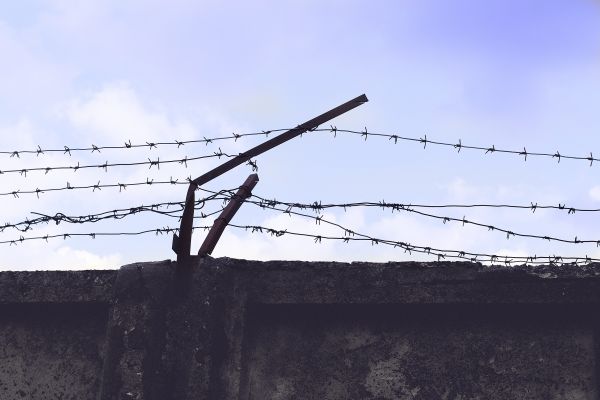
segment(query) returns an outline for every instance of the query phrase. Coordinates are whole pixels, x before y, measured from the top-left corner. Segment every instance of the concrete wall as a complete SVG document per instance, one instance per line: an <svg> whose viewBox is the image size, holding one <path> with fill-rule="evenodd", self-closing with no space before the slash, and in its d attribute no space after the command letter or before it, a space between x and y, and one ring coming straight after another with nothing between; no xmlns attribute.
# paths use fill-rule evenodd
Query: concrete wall
<svg viewBox="0 0 600 400"><path fill-rule="evenodd" d="M488 267L467 263L353 263L259 262L227 259L195 258L187 268L179 269L170 261L129 265L117 271L53 272L0 272L0 399L369 399L598 399L599 319L597 310L600 302L600 266L574 267Z"/></svg>
<svg viewBox="0 0 600 400"><path fill-rule="evenodd" d="M0 399L94 399L100 388L109 305L112 298L112 286L117 272L2 272L0 276Z"/></svg>

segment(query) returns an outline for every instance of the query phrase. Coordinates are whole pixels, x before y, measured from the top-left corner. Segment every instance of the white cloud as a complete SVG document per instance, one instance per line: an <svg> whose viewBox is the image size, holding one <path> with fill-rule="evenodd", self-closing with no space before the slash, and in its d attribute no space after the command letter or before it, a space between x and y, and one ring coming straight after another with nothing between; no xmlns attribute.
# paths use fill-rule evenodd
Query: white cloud
<svg viewBox="0 0 600 400"><path fill-rule="evenodd" d="M593 186L589 191L589 196L595 201L600 201L600 186Z"/></svg>
<svg viewBox="0 0 600 400"><path fill-rule="evenodd" d="M33 138L36 134L35 129L31 121L25 118L21 118L16 122L10 125L0 126L0 137L2 137L2 151L13 150L22 150L26 149L30 150L35 149Z"/></svg>
<svg viewBox="0 0 600 400"><path fill-rule="evenodd" d="M84 134L98 141L105 139L121 146L123 141L128 139L137 142L149 140L154 141L161 139L165 141L182 140L194 138L198 136L195 128L186 121L172 121L163 110L150 110L145 107L135 91L125 82L109 84L99 91L83 99L77 99L68 103L59 111L59 115L63 116Z"/></svg>
<svg viewBox="0 0 600 400"><path fill-rule="evenodd" d="M100 2L92 0L84 0L75 2L62 0L52 0L48 2L51 6L43 17L44 22L55 28L59 27L72 32L81 31L82 29L89 28L91 24L97 24L97 21L107 16L109 9L107 2Z"/></svg>
<svg viewBox="0 0 600 400"><path fill-rule="evenodd" d="M0 63L0 91L3 95L0 101L0 119L14 117L15 113L22 116L24 112L36 112L40 106L50 99L55 99L58 93L68 92L70 88L70 81L74 75L73 68L63 65L59 59L50 60L35 49L34 42L22 33L14 29L0 19L0 53L4 62Z"/></svg>
<svg viewBox="0 0 600 400"><path fill-rule="evenodd" d="M122 265L122 257L120 254L116 253L105 255L100 255L94 254L88 251L75 249L65 246L57 249L49 256L46 267L62 269L112 269L117 268Z"/></svg>
<svg viewBox="0 0 600 400"><path fill-rule="evenodd" d="M471 185L466 182L466 180L460 177L457 177L447 184L445 188L450 195L455 199L471 199L478 196L480 192L476 187Z"/></svg>
<svg viewBox="0 0 600 400"><path fill-rule="evenodd" d="M99 255L86 250L78 249L67 246L58 246L40 241L36 241L5 248L3 252L2 263L0 266L0 270L78 270L101 269L116 269L125 263L123 255L115 252L106 252L106 255ZM28 255L24 255L23 249L27 249Z"/></svg>

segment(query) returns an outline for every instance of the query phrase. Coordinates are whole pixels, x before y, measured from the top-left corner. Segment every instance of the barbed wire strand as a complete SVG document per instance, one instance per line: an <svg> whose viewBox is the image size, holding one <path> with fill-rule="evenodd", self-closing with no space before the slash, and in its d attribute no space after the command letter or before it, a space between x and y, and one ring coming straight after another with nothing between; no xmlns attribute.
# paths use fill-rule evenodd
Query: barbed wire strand
<svg viewBox="0 0 600 400"><path fill-rule="evenodd" d="M460 250L442 249L426 246L419 246L404 242L377 238L361 234L357 237L357 233L350 230L355 236L341 236L321 235L284 230L280 230L258 225L239 225L230 223L229 226L254 233L266 233L276 237L281 237L285 235L305 237L313 239L314 243L320 243L324 240L329 241L341 241L345 243L356 242L369 242L373 245L385 245L402 249L410 255L414 252L437 257L438 261L449 259L461 259L476 262L493 264L501 262L508 266L518 262L536 265L546 264L555 265L577 265L600 261L600 259L588 257L556 256L509 256L472 252ZM132 232L105 232L83 233L67 233L28 237L21 236L17 239L0 241L0 244L16 245L28 241L62 238L65 240L72 237L88 237L94 239L98 236L134 236L152 233L159 235L179 232L179 228L164 227ZM211 226L194 226L194 230L202 229L209 230Z"/></svg>
<svg viewBox="0 0 600 400"><path fill-rule="evenodd" d="M346 209L356 207L378 207L384 209L388 208L394 211L404 211L439 220L445 224L449 222L456 222L464 225L471 225L485 228L489 231L494 231L506 234L506 238L519 237L530 238L574 244L593 243L600 248L600 239L581 239L577 236L571 240L548 235L527 234L489 224L479 222L468 219L464 216L460 218L436 215L412 209L414 206L397 203L389 203L382 201L378 203L370 202L334 204L324 204L317 202L309 204L280 201L273 199L269 199L256 195L250 197L257 200L244 200L263 208L268 208L286 213L293 209L309 209L319 214L323 209L338 208ZM36 213L43 216L34 219L30 219L14 224L6 223L0 227L0 232L8 228L14 228L23 232L28 231L32 225L49 222L51 220L57 223L64 221L74 223L96 222L99 220L112 218L121 219L127 216L146 211L156 212L157 207L177 205L181 208L162 214L172 214L183 210L184 202L168 202L154 204L150 206L138 206L112 210L99 213L80 216L68 216L63 213L57 213L53 216ZM215 192L206 189L201 189L207 192L213 192L213 196L229 194L229 197L219 199L225 201L234 196L233 189L228 189ZM211 196L198 201L197 204L211 200ZM286 206L285 210L274 208L279 205ZM537 206L533 205L528 208L535 212ZM425 207L434 207L429 204Z"/></svg>
<svg viewBox="0 0 600 400"><path fill-rule="evenodd" d="M63 146L63 148L55 148L43 149L38 145L37 149L21 150L6 150L0 151L0 154L8 155L12 158L14 157L19 158L23 154L34 154L38 156L48 153L59 153L66 154L70 156L72 152L101 152L101 150L119 150L137 148L143 148L152 149L161 146L177 146L177 148L187 144L205 143L207 145L214 142L229 140L237 140L244 137L259 136L263 136L268 137L269 134L290 130L288 129L274 129L266 131L237 134L233 132L231 136L222 136L190 140L175 140L167 142L163 141L146 141L143 143L132 144L130 139L123 144L125 145L111 145L97 146L93 144L89 147L77 147Z"/></svg>
<svg viewBox="0 0 600 400"><path fill-rule="evenodd" d="M547 264L555 265L588 263L600 261L600 259L588 257L558 256L554 255L550 256L509 256L480 253L458 250L442 249L426 246L417 246L410 243L377 238L366 235L360 237L319 235L307 233L302 233L285 230L279 230L267 227L256 225L241 225L229 224L229 226L253 232L267 233L277 237L289 235L312 238L315 243L320 243L324 240L341 241L345 243L354 242L369 242L373 245L381 244L401 248L410 254L414 252L431 255L437 257L438 261L444 260L448 258L454 258L466 260L471 262L492 263L500 261L500 259L504 259L503 263L506 265L511 265L516 262L521 262L527 264Z"/></svg>
<svg viewBox="0 0 600 400"><path fill-rule="evenodd" d="M530 202L530 205L506 204L437 204L407 203L385 202L386 201L375 202L363 201L359 202L337 203L324 203L318 201L308 204L285 202L254 195L257 199L266 203L272 202L283 205L315 210L315 211L332 208L340 208L344 209L356 207L411 208L490 208L523 209L532 211L534 214L537 209L552 209L565 211L569 214L574 214L577 212L600 212L600 208L585 208L569 206L565 203L556 205L547 205ZM24 190L18 189L5 192L0 192L0 197L7 196L11 196L18 199L20 195L24 195L35 194L39 199L39 195L48 192L53 192L90 189L94 192L103 188L119 188L120 192L127 189L127 187L161 185L189 185L192 179L190 175L189 177L173 179L172 177L167 181L159 181L148 178L144 181L123 183L101 184L99 180L97 184L77 185L71 185L68 181L65 187L43 188L30 189Z"/></svg>
<svg viewBox="0 0 600 400"><path fill-rule="evenodd" d="M162 227L164 228L156 228L134 232L105 232L83 233L66 233L49 235L25 237L21 236L17 239L0 241L0 244L16 245L27 241L40 240L48 241L50 239L62 238L65 240L72 237L89 237L94 239L98 236L133 236L151 233L155 233L156 235L163 234L167 234L173 232L177 232L179 228ZM195 227L195 229L210 229L210 225L205 227Z"/></svg>
<svg viewBox="0 0 600 400"><path fill-rule="evenodd" d="M428 139L426 134L422 137L411 137L394 134L378 132L370 132L366 127L362 130L341 129L331 124L330 128L317 128L310 131L317 132L331 132L336 138L338 133L359 135L366 141L369 136L385 138L396 144L400 141L412 142L422 144L425 150L428 145L441 146L456 149L458 153L463 149L480 151L489 154L497 153L510 154L522 157L525 162L528 157L543 157L556 159L558 163L563 159L586 161L592 166L594 162L600 161L600 158L594 157L591 151L585 156L579 156L564 154L557 150L556 152L528 151L524 145L522 150L515 150L499 148L492 146L465 145L460 138L456 143ZM43 149L38 145L37 149L31 150L5 150L0 153L19 158L21 154L33 154L37 156L47 153L58 152L69 155L73 152L83 151L88 152L100 152L105 149L158 148L158 146L171 146L176 145L179 149L182 145L194 143L203 143L207 144L224 140L232 140L236 141L240 138L252 136L267 136L271 133L275 133L289 130L291 128L281 128L263 131L240 134L234 133L230 136L224 136L183 141L177 140L170 142L156 142L148 141L144 143L132 144L130 140L119 146L99 146L93 145L89 147L73 147L65 146L61 149Z"/></svg>
<svg viewBox="0 0 600 400"><path fill-rule="evenodd" d="M261 208L269 208L283 213L292 214L312 219L318 224L325 223L343 230L345 236L341 237L293 232L286 230L277 230L255 225L248 225L244 226L231 224L228 225L239 228L250 229L254 232L259 230L262 234L263 229L275 236L282 236L286 234L313 238L316 244L324 239L329 240L342 240L347 243L351 241L370 241L372 245L381 244L399 247L410 253L413 251L436 256L440 260L448 258L459 258L475 262L479 261L493 263L504 257L506 266L514 262L536 263L539 258L544 262L547 258L549 264L564 263L568 260L578 263L582 260L586 263L597 260L587 256L583 257L545 256L501 256L493 254L471 252L460 250L439 249L429 246L419 246L404 242L377 238L361 233L356 232L341 225L327 220L322 217L300 213L286 209L282 209L256 202ZM94 237L98 235L102 236L123 234L134 235L151 232L164 233L163 228L131 233L105 233L99 234L95 233L85 234L62 234L27 237L22 236L18 239L0 241L0 244L6 244L15 245L24 241L35 240L63 237L63 239L72 236L89 236ZM168 228L167 233L174 229ZM477 260L482 256L484 260Z"/></svg>
<svg viewBox="0 0 600 400"><path fill-rule="evenodd" d="M255 195L251 196L259 201L245 200L249 203L255 204L263 208L270 208L275 210L274 206L281 205L285 206L287 210L278 210L287 213L292 209L308 209L320 213L323 209L338 208L345 209L355 207L368 207L389 208L393 211L404 211L431 218L440 220L444 223L453 222L481 227L506 234L506 238L515 237L533 238L543 240L574 244L593 243L600 247L600 239L581 239L576 235L574 239L566 239L548 235L527 234L489 224L477 222L466 218L458 218L431 214L413 209L415 207L449 207L449 205L409 205L398 203L388 203L384 201L334 204L324 204L320 201L309 204L304 203L280 201L273 199L268 199ZM132 207L108 211L98 214L93 214L81 216L67 216L63 213L58 213L53 216L46 215L32 220L27 219L16 224L5 223L4 226L0 226L0 232L7 228L12 227L24 232L30 229L32 225L52 220L57 223L64 221L75 223L95 222L100 219L106 219L110 218L121 219L133 214L145 211L155 211L154 208L167 204L180 206L179 210L169 212L181 211L183 207L183 202L171 202L150 206L150 210L143 206ZM552 208L565 209L564 205L554 206L536 206L532 202L531 206L509 206L515 208L526 208L534 212L538 208ZM228 193L232 196L232 190L223 190L212 194L219 194ZM570 215L575 212L575 208L567 208ZM465 207L484 206L482 205L461 205ZM137 183L151 185L151 181ZM127 186L123 184L117 184L122 188ZM500 205L485 205L488 206L497 207ZM592 211L590 208L584 211ZM213 191L203 189L208 192ZM172 181L168 183L176 183Z"/></svg>
<svg viewBox="0 0 600 400"><path fill-rule="evenodd" d="M562 154L558 151L552 153L536 151L527 151L525 146L522 150L514 150L498 148L493 145L489 147L463 144L460 138L457 143L444 142L428 139L426 134L422 137L408 137L396 134L392 134L377 132L370 132L366 127L363 131L344 129L339 129L333 125L328 129L314 129L318 132L331 132L336 138L338 133L360 135L366 141L370 136L386 138L396 144L400 141L405 141L423 144L423 148L426 149L428 145L435 145L457 149L458 154L462 149L482 151L486 154L501 153L521 156L526 162L528 157L544 157L556 159L559 164L562 159L567 159L585 161L589 161L591 167L595 161L600 161L600 158L595 158L592 152L589 152L589 156L578 156Z"/></svg>
<svg viewBox="0 0 600 400"><path fill-rule="evenodd" d="M176 213L182 212L186 202L162 202L145 206L145 205L123 208L77 216L69 215L60 212L52 214L31 212L38 217L12 224L7 222L0 226L0 233L10 228L23 232L31 230L33 226L40 224L46 224L53 222L57 225L62 222L74 224L95 223L100 221L109 219L120 220L132 215L149 212L180 219L181 215L173 215ZM195 211L202 210L207 202L219 200L224 204L232 198L228 196L218 197L223 193L228 193L232 191L228 189L195 201L194 206ZM222 207L214 212L207 213L201 212L200 216L195 216L194 219L201 219L209 217L223 211ZM179 209L164 211L159 209L165 207L167 208L178 205Z"/></svg>
<svg viewBox="0 0 600 400"><path fill-rule="evenodd" d="M387 202L384 200L377 202L368 201L341 203L324 203L320 200L309 203L289 202L276 200L254 195L254 197L265 203L279 204L304 209L310 209L319 212L322 210L332 208L340 208L344 209L358 207L391 208L391 209L402 208L496 208L523 209L532 211L532 213L539 209L550 209L563 210L570 214L575 214L575 212L600 212L600 208L582 208L567 206L566 204L550 205L541 205L531 202L530 205L492 204L434 204L412 203L405 203Z"/></svg>
<svg viewBox="0 0 600 400"><path fill-rule="evenodd" d="M317 225L324 223L340 229L344 231L344 238L352 237L352 240L369 240L373 244L383 243L388 245L399 246L407 250L413 250L418 252L431 254L432 250L439 260L448 256L453 257L469 259L473 261L472 257L465 258L464 256L475 256L475 261L478 256L489 258L489 262L493 262L501 257L506 257L505 263L510 266L511 260L525 260L526 263L530 261L533 262L539 256L500 256L491 254L479 253L474 253L462 251L442 249L438 249L427 246L416 246L409 243L383 239L379 239L362 233L358 233L339 224L325 219L320 215L315 216L293 211L289 208L285 209L281 209L259 202L245 200L248 202L256 205L262 208L267 208L291 215L295 215L314 220ZM580 257L544 256L543 259L547 259L561 260L565 259L576 260L583 259ZM316 242L321 240L319 235L312 235ZM584 259L586 263L591 259L586 255ZM598 246L600 241L594 241ZM575 244L580 242L571 242Z"/></svg>
<svg viewBox="0 0 600 400"><path fill-rule="evenodd" d="M229 154L224 152L220 149L212 154L190 157L185 156L184 158L177 159L163 160L161 161L159 156L155 161L148 158L148 161L111 163L107 161L103 164L94 164L82 165L78 164L74 166L54 166L22 168L12 169L0 170L0 175L5 174L18 173L26 178L29 172L39 172L44 171L46 175L50 172L61 170L71 170L75 172L81 169L88 169L92 168L97 169L104 169L107 173L109 167L124 167L148 165L150 170L155 165L159 170L161 164L168 164L177 163L183 165L187 168L187 163L194 161L212 158L216 158L220 159L222 157L233 158L238 155Z"/></svg>
<svg viewBox="0 0 600 400"><path fill-rule="evenodd" d="M97 184L77 185L71 185L68 181L65 187L59 187L39 189L40 188L23 190L19 189L0 193L0 197L5 196L11 196L14 198L18 199L20 195L36 194L39 199L39 195L48 192L55 192L75 190L92 189L92 192L106 188L119 188L120 192L125 190L129 187L141 186L164 185L189 185L192 180L191 176L187 176L189 177L173 179L172 177L167 181L158 181L147 177L145 181L123 183L101 184L99 180ZM253 170L256 168L256 161L252 166Z"/></svg>
<svg viewBox="0 0 600 400"><path fill-rule="evenodd" d="M520 237L538 239L549 241L555 241L564 243L575 244L594 243L596 247L600 247L600 239L580 239L577 235L573 240L556 237L549 235L539 235L522 233L493 225L466 219L466 215L461 218L435 215L412 209L404 205L397 205L393 206L387 203L379 203L379 207L386 208L390 208L394 211L403 211L434 219L440 220L445 224L448 222L455 222L460 223L464 226L469 225L486 228L489 231L494 231L506 234L506 239L510 239L510 237ZM258 196L252 195L251 197L260 199L258 201L246 200L247 203L256 205L262 208L266 208L280 211L284 213L310 217L317 219L321 218L290 211L293 209L311 209L319 213L322 208L319 204L309 204L282 202L275 200L266 200ZM341 208L349 208L345 205L330 205L326 208L340 207ZM283 205L287 209L281 209L274 207L277 205ZM358 207L359 205L353 203L352 207ZM369 206L374 206L372 202Z"/></svg>

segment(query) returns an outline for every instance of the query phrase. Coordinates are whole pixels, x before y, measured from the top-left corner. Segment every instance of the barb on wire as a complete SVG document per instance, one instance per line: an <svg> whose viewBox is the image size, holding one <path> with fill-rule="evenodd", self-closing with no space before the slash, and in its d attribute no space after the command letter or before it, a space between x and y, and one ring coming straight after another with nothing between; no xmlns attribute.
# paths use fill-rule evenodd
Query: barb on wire
<svg viewBox="0 0 600 400"><path fill-rule="evenodd" d="M13 157L20 158L20 154L34 154L37 156L49 153L61 153L71 155L72 152L101 152L101 150L117 150L137 148L157 149L160 146L175 146L178 148L187 144L193 144L204 143L207 145L214 142L231 140L236 141L241 138L255 136L263 136L268 137L269 133L274 132L288 131L288 127L284 129L274 129L267 131L243 133L234 133L230 136L222 136L191 140L186 140L160 141L155 142L147 141L143 143L132 144L131 140L124 141L124 145L109 145L97 146L93 144L89 147L70 147L65 145L62 149L54 148L49 148L43 149L38 144L37 149L21 150L1 150L0 154L4 154Z"/></svg>

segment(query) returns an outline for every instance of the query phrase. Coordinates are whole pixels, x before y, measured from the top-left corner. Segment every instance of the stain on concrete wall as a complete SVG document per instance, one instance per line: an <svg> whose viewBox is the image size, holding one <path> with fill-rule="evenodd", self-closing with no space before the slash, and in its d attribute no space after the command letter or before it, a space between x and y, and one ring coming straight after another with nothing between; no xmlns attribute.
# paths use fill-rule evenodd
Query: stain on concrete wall
<svg viewBox="0 0 600 400"><path fill-rule="evenodd" d="M367 399L371 400L420 399L596 399L594 369L595 361L593 312L580 307L567 309L540 307L439 305L417 306L305 306L261 306L249 314L249 339L246 346L247 399Z"/></svg>

